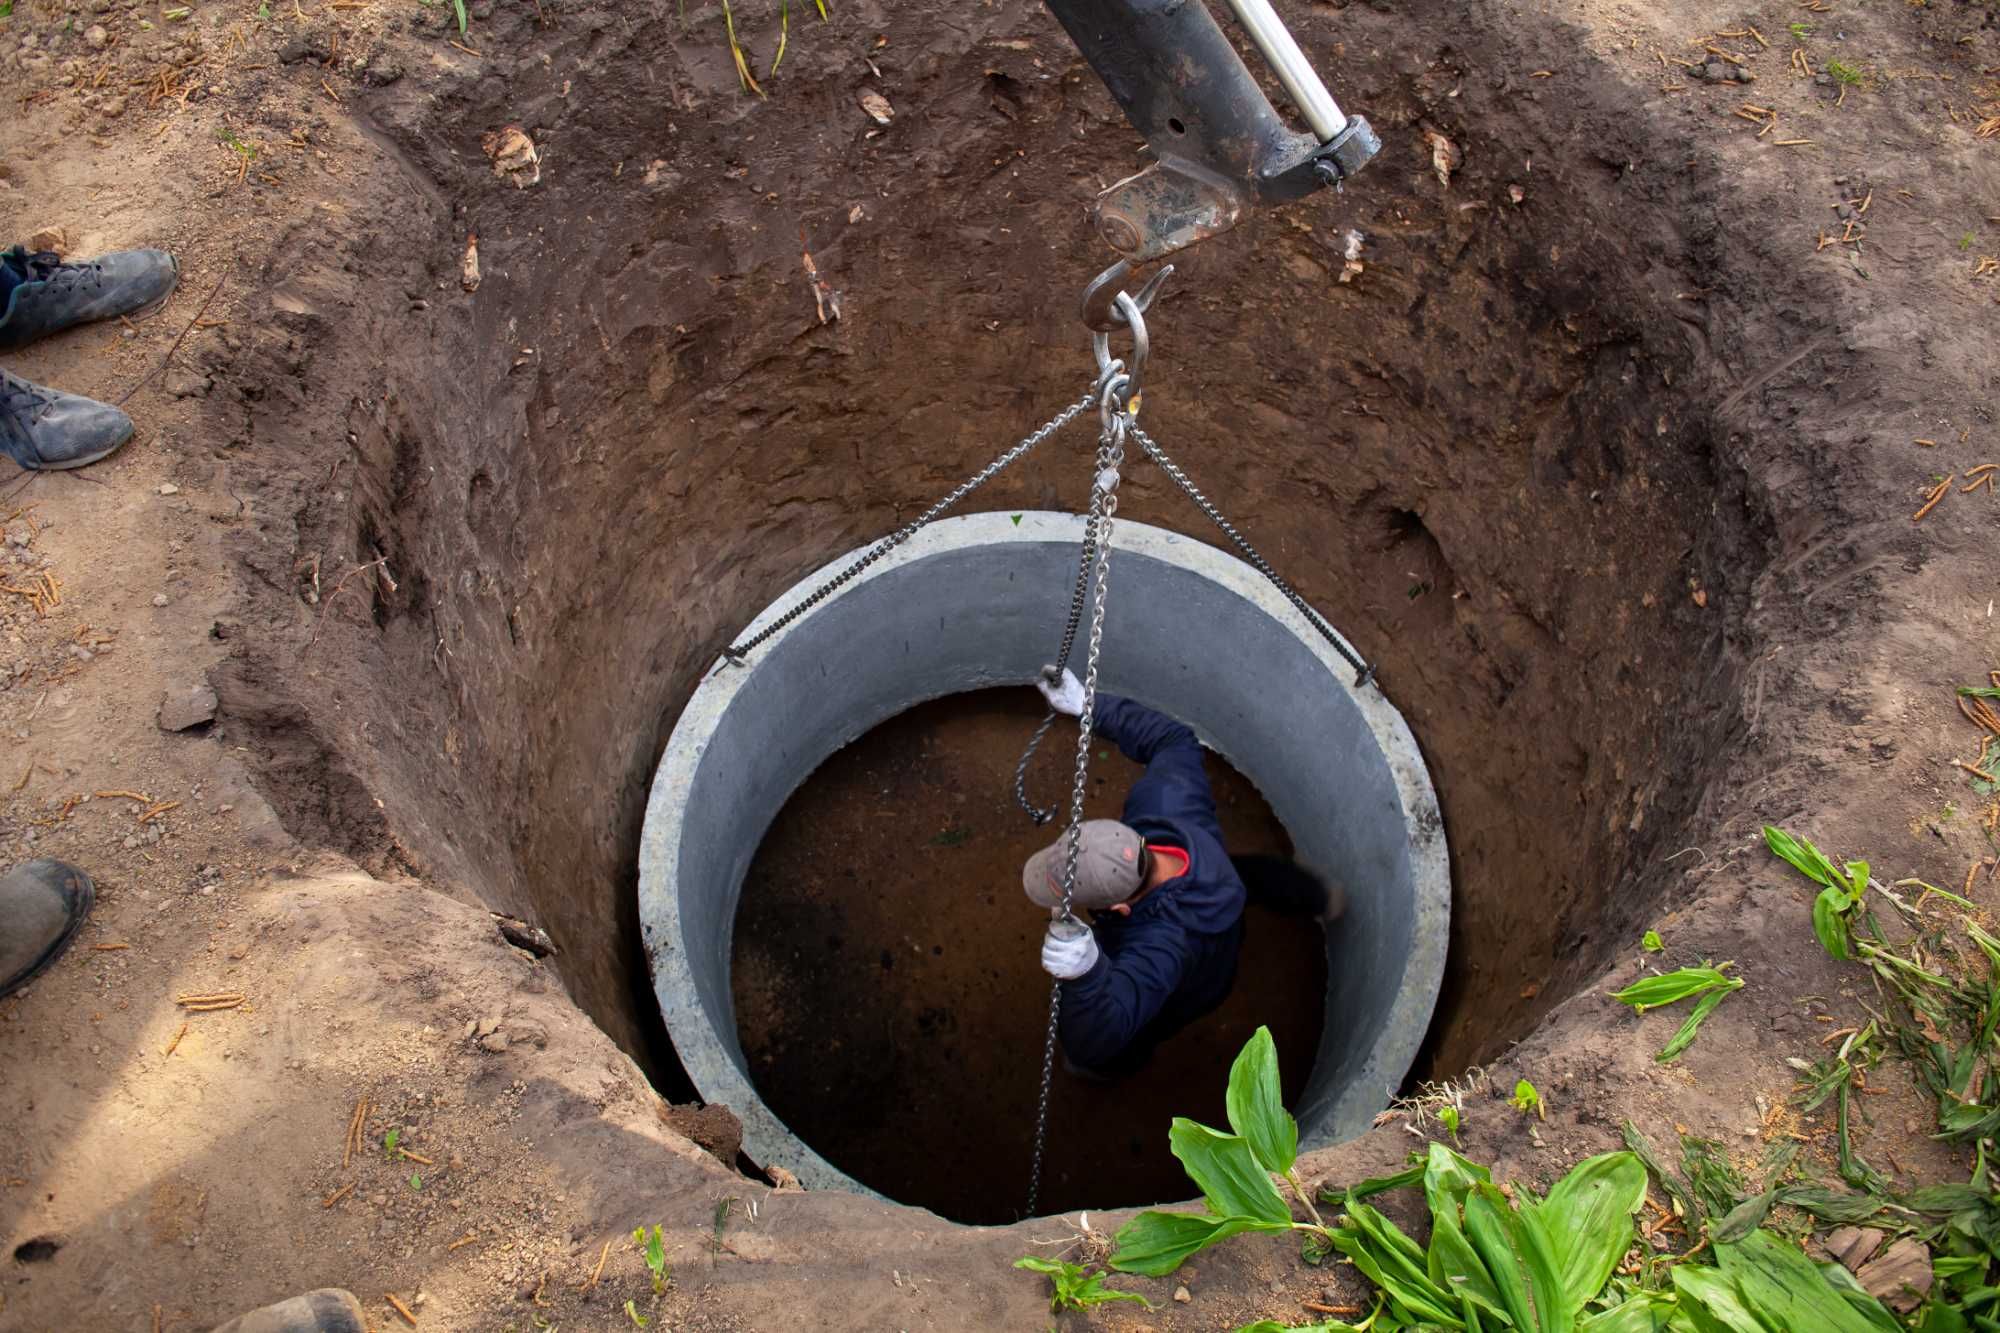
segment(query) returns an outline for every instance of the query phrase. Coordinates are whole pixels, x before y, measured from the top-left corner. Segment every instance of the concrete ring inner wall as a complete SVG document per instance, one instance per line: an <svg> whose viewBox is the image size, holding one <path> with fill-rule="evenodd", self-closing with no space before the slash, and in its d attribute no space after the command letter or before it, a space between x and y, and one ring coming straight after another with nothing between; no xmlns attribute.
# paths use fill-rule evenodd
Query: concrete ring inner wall
<svg viewBox="0 0 2000 1333"><path fill-rule="evenodd" d="M1028 682L1057 649L1068 607L1084 520L1075 514L977 514L935 522L752 653L747 666L717 664L698 686L672 733L653 782L640 851L640 922L660 1010L685 1068L706 1102L727 1104L743 1121L745 1153L761 1166L786 1166L810 1187L866 1190L803 1143L766 1107L747 1075L730 993L731 932L742 883L761 839L786 800L829 755L894 715L937 696ZM1448 853L1434 791L1417 745L1400 714L1376 688L1354 689L1353 670L1250 566L1202 542L1122 519L1115 524L1099 688L1136 698L1180 718L1258 787L1292 837L1299 861L1326 872L1348 891L1347 914L1328 930L1327 1016L1313 1072L1296 1111L1303 1147L1320 1147L1361 1133L1396 1092L1426 1031L1444 968L1450 900ZM780 617L858 555L854 552L801 581L753 621L746 635ZM1012 771L993 773L993 800L1012 801ZM991 870L1012 891L1020 868L1007 864ZM1075 734L1058 726L1046 743L1068 747ZM1025 1138L1034 1108L1022 1107Z"/></svg>

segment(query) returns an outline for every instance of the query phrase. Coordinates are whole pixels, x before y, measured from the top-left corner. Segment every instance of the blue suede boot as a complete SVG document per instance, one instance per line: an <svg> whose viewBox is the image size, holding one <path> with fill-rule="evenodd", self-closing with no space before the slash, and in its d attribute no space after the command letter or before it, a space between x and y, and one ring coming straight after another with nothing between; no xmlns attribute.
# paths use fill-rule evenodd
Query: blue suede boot
<svg viewBox="0 0 2000 1333"><path fill-rule="evenodd" d="M52 253L32 253L19 245L0 253L0 257L0 351L12 350L76 324L128 314L163 300L178 282L177 262L166 252L147 249L114 252L89 261L65 263Z"/></svg>

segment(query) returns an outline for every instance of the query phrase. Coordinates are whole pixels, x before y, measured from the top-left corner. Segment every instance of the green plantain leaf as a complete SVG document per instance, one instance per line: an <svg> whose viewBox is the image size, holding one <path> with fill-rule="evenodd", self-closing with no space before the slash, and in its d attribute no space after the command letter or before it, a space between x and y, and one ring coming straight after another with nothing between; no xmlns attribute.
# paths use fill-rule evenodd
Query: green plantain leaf
<svg viewBox="0 0 2000 1333"><path fill-rule="evenodd" d="M1630 1246L1633 1230L1632 1216L1643 1206L1647 1187L1646 1168L1631 1152L1614 1152L1588 1158L1572 1169L1534 1210L1539 1214L1558 1260L1569 1307L1576 1311L1597 1296Z"/></svg>
<svg viewBox="0 0 2000 1333"><path fill-rule="evenodd" d="M1701 1025L1729 994L1742 987L1744 983L1739 979L1722 988L1710 991L1699 1000L1674 1036L1655 1058L1658 1063L1671 1061L1684 1051L1694 1040Z"/></svg>
<svg viewBox="0 0 2000 1333"><path fill-rule="evenodd" d="M1826 952L1837 960L1848 960L1852 954L1849 929L1842 914L1847 905L1847 896L1839 889L1825 888L1816 896L1813 907L1813 926L1816 935Z"/></svg>
<svg viewBox="0 0 2000 1333"><path fill-rule="evenodd" d="M1356 1203L1347 1208L1348 1224L1334 1229L1333 1245L1386 1294L1393 1311L1407 1323L1432 1323L1455 1329L1463 1328L1457 1297L1431 1280L1423 1251L1403 1232L1371 1206Z"/></svg>
<svg viewBox="0 0 2000 1333"><path fill-rule="evenodd" d="M1677 1309L1677 1303L1671 1298L1646 1294L1632 1297L1620 1305L1584 1318L1576 1327L1576 1333L1665 1333Z"/></svg>
<svg viewBox="0 0 2000 1333"><path fill-rule="evenodd" d="M1743 1303L1767 1323L1780 1330L1809 1329L1817 1333L1877 1333L1883 1325L1848 1300L1801 1251L1768 1231L1753 1231L1741 1241L1714 1246L1719 1270L1742 1295ZM1682 1270L1675 1269L1677 1281Z"/></svg>
<svg viewBox="0 0 2000 1333"><path fill-rule="evenodd" d="M1115 1250L1108 1261L1113 1269L1159 1277L1175 1270L1186 1259L1207 1246L1245 1231L1278 1229L1241 1217L1219 1217L1207 1214L1186 1214L1146 1211L1126 1223L1115 1236Z"/></svg>
<svg viewBox="0 0 2000 1333"><path fill-rule="evenodd" d="M1770 850L1809 878L1825 887L1840 887L1843 881L1828 858L1807 839L1795 837L1772 826L1765 826L1763 831Z"/></svg>
<svg viewBox="0 0 2000 1333"><path fill-rule="evenodd" d="M1170 1135L1171 1150L1206 1197L1211 1212L1222 1217L1240 1217L1290 1227L1291 1211L1244 1137L1222 1133L1181 1116L1172 1120Z"/></svg>
<svg viewBox="0 0 2000 1333"><path fill-rule="evenodd" d="M1730 1280L1716 1268L1681 1265L1673 1269L1672 1278L1679 1301L1679 1312L1698 1333L1790 1333L1790 1329L1768 1325L1759 1319Z"/></svg>
<svg viewBox="0 0 2000 1333"><path fill-rule="evenodd" d="M1565 1289L1561 1265L1536 1208L1515 1210L1493 1185L1481 1184L1468 1194L1465 1205L1466 1234L1491 1275L1503 1306L1518 1333L1570 1333L1582 1302L1571 1302Z"/></svg>
<svg viewBox="0 0 2000 1333"><path fill-rule="evenodd" d="M1631 1006L1639 1014L1723 987L1731 987L1733 980L1725 975L1725 970L1734 964L1726 963L1717 966L1685 967L1668 973L1645 977L1612 994L1611 998Z"/></svg>
<svg viewBox="0 0 2000 1333"><path fill-rule="evenodd" d="M1288 1174L1297 1158L1297 1124L1283 1105L1275 1045L1268 1027L1260 1026L1239 1054L1232 1067L1227 1087L1226 1106L1230 1126L1247 1141L1257 1161L1269 1173Z"/></svg>

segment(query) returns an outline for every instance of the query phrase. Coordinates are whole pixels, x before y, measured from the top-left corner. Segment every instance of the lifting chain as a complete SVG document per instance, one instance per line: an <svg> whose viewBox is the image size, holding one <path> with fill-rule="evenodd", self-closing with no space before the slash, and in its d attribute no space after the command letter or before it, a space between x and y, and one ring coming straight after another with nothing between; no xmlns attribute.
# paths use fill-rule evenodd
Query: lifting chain
<svg viewBox="0 0 2000 1333"><path fill-rule="evenodd" d="M1134 425L1140 393L1139 378L1149 348L1140 304L1121 290L1115 304L1134 334L1133 370L1110 358L1106 334L1093 339L1100 372L1097 389L1101 426L1078 579L1052 683L1058 683L1073 648L1087 592L1091 605L1068 823L1065 838L1061 904L1049 929L1071 936L1091 928L1074 916L1073 907L1106 612L1113 523L1125 442ZM1040 1080L1027 1211L1032 1217L1038 1206L1060 1020L1061 982L1051 983ZM1016 772L1016 796L1040 825L1048 818L1025 800L1025 772L1035 747L1057 716L1053 710L1033 736Z"/></svg>

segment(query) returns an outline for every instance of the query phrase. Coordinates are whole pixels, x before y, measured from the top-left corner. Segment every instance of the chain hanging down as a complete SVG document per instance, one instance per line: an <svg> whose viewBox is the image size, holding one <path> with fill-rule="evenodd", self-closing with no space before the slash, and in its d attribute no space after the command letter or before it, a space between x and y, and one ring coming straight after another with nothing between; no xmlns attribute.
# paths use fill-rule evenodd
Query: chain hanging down
<svg viewBox="0 0 2000 1333"><path fill-rule="evenodd" d="M1098 391L1102 427L1090 500L1078 583L1056 670L1058 680L1073 647L1087 589L1091 606L1068 824L1065 837L1061 905L1050 930L1071 937L1091 929L1074 915L1073 908L1106 609L1113 523L1124 448L1138 400L1138 378L1109 357L1105 338L1096 339L1100 371ZM1038 1207L1060 1021L1061 982L1051 984L1040 1081L1027 1211L1032 1216ZM1145 354L1144 324L1138 304L1121 291L1117 301L1135 333L1135 366L1142 365ZM1026 766L1038 742L1054 720L1053 712L1034 735L1017 771L1017 797L1027 806L1023 785Z"/></svg>

